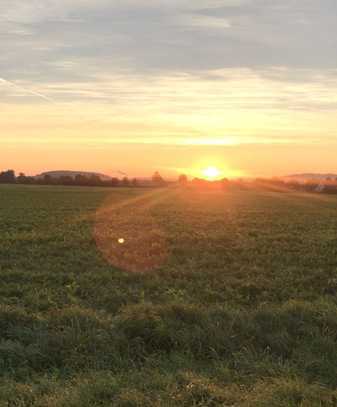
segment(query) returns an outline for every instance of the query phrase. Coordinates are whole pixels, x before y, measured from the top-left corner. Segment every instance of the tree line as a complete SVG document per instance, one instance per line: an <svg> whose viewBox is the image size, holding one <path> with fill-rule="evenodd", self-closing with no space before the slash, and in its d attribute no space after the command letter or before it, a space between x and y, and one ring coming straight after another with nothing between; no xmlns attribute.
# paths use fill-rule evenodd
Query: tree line
<svg viewBox="0 0 337 407"><path fill-rule="evenodd" d="M0 171L0 184L46 185L109 187L164 187L168 185L158 171L153 174L152 178L148 180L124 177L120 179L118 178L102 179L99 175L93 174L84 175L84 174L53 176L49 174L34 177L27 176L23 173L16 174L14 170ZM337 194L337 178L328 178L319 180L315 179L309 179L304 182L299 182L295 180L276 178L258 178L254 180L229 180L225 178L217 181L208 181L204 179L195 178L189 181L185 174L180 174L177 180L179 185L195 187L203 189L212 188L221 188L225 190L236 189L241 189L241 190L253 188L260 189L269 189L275 191L294 190L306 192Z"/></svg>
<svg viewBox="0 0 337 407"><path fill-rule="evenodd" d="M259 178L255 180L255 183L260 186L264 186L267 190L271 188L282 190L292 190L312 193L316 193L337 194L337 178L330 177L318 179L308 179L300 181L297 180L283 179L275 177L270 179Z"/></svg>
<svg viewBox="0 0 337 407"><path fill-rule="evenodd" d="M166 182L157 171L153 175L151 181L146 181L135 178L130 179L126 176L121 179L114 177L107 179L102 179L99 175L93 174L83 175L85 174L77 174L73 176L65 175L54 177L49 174L46 174L42 176L35 177L31 176L27 176L23 173L21 173L17 176L14 170L0 171L0 184L12 184L35 185L51 185L74 186L84 186L117 187L139 187L150 186L161 187L166 186Z"/></svg>

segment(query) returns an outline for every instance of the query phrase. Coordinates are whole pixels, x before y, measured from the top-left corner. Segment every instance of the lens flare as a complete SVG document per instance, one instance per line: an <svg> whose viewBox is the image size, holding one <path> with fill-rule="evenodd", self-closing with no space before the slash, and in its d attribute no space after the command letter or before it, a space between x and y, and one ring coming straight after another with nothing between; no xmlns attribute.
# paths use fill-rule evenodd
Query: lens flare
<svg viewBox="0 0 337 407"><path fill-rule="evenodd" d="M96 212L94 229L93 231L97 247L109 263L122 270L130 272L143 272L152 271L158 269L167 261L169 254L168 245L166 239L166 234L153 215L153 211L160 202L164 202L173 194L177 192L174 190L156 190L142 195L138 197L115 203L113 193Z"/></svg>

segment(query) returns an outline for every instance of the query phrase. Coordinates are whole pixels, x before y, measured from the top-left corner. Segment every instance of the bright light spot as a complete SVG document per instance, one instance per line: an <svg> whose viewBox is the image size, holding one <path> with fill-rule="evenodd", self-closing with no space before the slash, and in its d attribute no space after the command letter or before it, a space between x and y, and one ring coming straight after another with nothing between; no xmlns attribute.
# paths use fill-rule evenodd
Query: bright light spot
<svg viewBox="0 0 337 407"><path fill-rule="evenodd" d="M215 179L219 177L221 173L216 167L209 167L205 169L202 172L204 176L205 177L209 179Z"/></svg>
<svg viewBox="0 0 337 407"><path fill-rule="evenodd" d="M118 241L119 244L124 244L125 243L125 239L123 238L119 238Z"/></svg>

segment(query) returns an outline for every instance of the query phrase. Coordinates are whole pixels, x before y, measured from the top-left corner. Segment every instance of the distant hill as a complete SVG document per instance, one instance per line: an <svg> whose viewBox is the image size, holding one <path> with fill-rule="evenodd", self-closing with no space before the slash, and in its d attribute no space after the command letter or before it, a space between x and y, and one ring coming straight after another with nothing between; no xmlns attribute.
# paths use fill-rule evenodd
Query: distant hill
<svg viewBox="0 0 337 407"><path fill-rule="evenodd" d="M54 178L58 178L66 176L70 176L70 177L74 178L78 175L89 177L93 175L100 177L101 180L106 181L111 179L111 177L107 175L93 172L77 171L47 171L49 172L44 172L40 174L35 176L37 178L42 178L47 175L52 177Z"/></svg>
<svg viewBox="0 0 337 407"><path fill-rule="evenodd" d="M333 179L337 179L337 174L329 173L325 174L313 173L304 173L302 174L295 174L289 175L282 177L285 179L290 179L300 181L314 180L321 181L328 179L328 178Z"/></svg>

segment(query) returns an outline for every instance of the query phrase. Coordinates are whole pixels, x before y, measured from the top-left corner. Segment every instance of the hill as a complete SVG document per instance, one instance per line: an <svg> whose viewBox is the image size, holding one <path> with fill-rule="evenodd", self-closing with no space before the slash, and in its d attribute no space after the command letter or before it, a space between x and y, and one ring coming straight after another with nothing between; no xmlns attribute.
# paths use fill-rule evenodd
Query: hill
<svg viewBox="0 0 337 407"><path fill-rule="evenodd" d="M54 178L60 178L66 176L74 178L78 175L87 176L85 177L90 177L94 175L99 176L101 180L106 181L111 179L111 177L107 175L99 173L93 172L77 171L73 171L64 170L60 171L52 171L44 172L38 175L36 175L36 178L42 178L45 176L50 176Z"/></svg>
<svg viewBox="0 0 337 407"><path fill-rule="evenodd" d="M282 177L285 179L288 179L300 181L314 180L321 181L328 179L337 179L337 174L331 173L322 174L318 173L304 173L300 174L293 174Z"/></svg>

